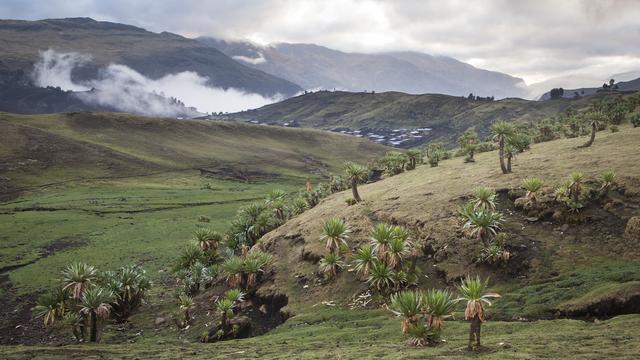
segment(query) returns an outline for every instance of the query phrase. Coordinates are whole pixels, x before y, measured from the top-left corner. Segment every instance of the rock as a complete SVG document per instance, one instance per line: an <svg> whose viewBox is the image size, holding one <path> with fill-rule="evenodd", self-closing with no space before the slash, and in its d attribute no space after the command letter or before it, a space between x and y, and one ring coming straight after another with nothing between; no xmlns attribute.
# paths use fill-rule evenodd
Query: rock
<svg viewBox="0 0 640 360"><path fill-rule="evenodd" d="M560 231L563 232L563 233L568 231L570 227L569 224L565 224L561 226Z"/></svg>
<svg viewBox="0 0 640 360"><path fill-rule="evenodd" d="M237 316L234 318L229 322L232 327L237 325L237 336L241 338L244 337L248 336L251 330L251 320L246 316Z"/></svg>
<svg viewBox="0 0 640 360"><path fill-rule="evenodd" d="M552 218L553 220L557 222L559 222L563 220L564 218L564 214L561 210L557 210L553 213Z"/></svg>
<svg viewBox="0 0 640 360"><path fill-rule="evenodd" d="M522 197L519 197L521 198L517 198L514 202L514 205L516 209L524 209L527 204L528 204L528 200L526 198Z"/></svg>
<svg viewBox="0 0 640 360"><path fill-rule="evenodd" d="M259 308L258 310L262 313L265 314L267 314L268 310L267 309L266 304L262 304ZM307 287L309 286L307 285L306 285Z"/></svg>
<svg viewBox="0 0 640 360"><path fill-rule="evenodd" d="M157 317L155 320L154 324L157 326L159 326L167 322L166 318L162 317Z"/></svg>
<svg viewBox="0 0 640 360"><path fill-rule="evenodd" d="M624 236L625 240L635 242L640 242L640 216L636 216L630 218L627 223Z"/></svg>
<svg viewBox="0 0 640 360"><path fill-rule="evenodd" d="M537 217L528 217L524 219L527 220L529 222L535 222L539 220L539 218Z"/></svg>
<svg viewBox="0 0 640 360"><path fill-rule="evenodd" d="M320 255L315 253L310 250L305 249L307 248L303 248L302 247L300 256L301 260L309 262L313 264L317 264L320 261L321 257Z"/></svg>

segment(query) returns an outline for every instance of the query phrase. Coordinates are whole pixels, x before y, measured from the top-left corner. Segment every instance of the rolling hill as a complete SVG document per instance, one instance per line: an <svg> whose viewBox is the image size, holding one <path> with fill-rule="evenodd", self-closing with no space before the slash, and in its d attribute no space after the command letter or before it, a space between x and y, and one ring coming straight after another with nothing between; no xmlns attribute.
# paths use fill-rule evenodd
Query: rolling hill
<svg viewBox="0 0 640 360"><path fill-rule="evenodd" d="M399 224L410 229L414 240L420 243L425 252L421 258L427 288L443 283L451 285L469 273L490 276L504 297L496 302L495 316L508 321L518 317L529 319L551 318L557 316L560 304L568 303L602 285L620 284L640 280L640 252L634 246L640 239L625 232L625 227L631 218L640 216L640 167L628 165L640 162L640 153L634 150L640 139L640 128L625 127L618 133L600 132L592 148L578 149L586 138L564 139L536 144L515 159L513 174L501 174L497 151L479 154L475 163L465 163L461 157L444 161L436 167L420 166L413 170L358 187L364 203L349 205L344 201L352 196L350 190L331 195L320 204L263 237L258 246L273 253L279 259L274 284L268 284L267 289L276 288L291 294L290 305L294 308L329 300L346 303L352 300L351 296L367 289L354 273L345 271L337 278L324 284L301 289L300 283L291 279L292 272L299 278L313 279L317 265L314 260L328 253L324 243L320 241L322 220L331 217L343 218L350 226L350 244L352 248L370 241L369 230L379 222ZM584 172L586 187L598 189L600 175L607 170L613 170L622 191L614 191L611 196L600 199L580 210L580 216L572 222L553 213L563 209L552 207L552 211L532 218L514 204L516 198L524 195L521 185L524 178L536 176L545 181L538 201L553 201L553 190L567 179L574 172ZM460 220L460 208L480 185L497 190L498 208L505 216L503 231L508 234L508 243L514 257L506 267L492 266L478 262L473 253L479 249L478 239L465 237ZM571 289L557 289L558 284L572 276L576 278L576 287ZM632 264L638 268L627 275L632 278L611 276L610 272L626 273ZM543 298L522 296L535 288ZM633 313L638 303L631 299ZM306 254L302 262L296 254ZM549 296L550 291L565 293Z"/></svg>
<svg viewBox="0 0 640 360"><path fill-rule="evenodd" d="M201 169L218 177L246 181L275 177L292 172L325 175L328 170L342 164L343 159L362 159L381 154L386 148L365 140L352 141L349 137L316 130L302 130L277 127L248 125L232 122L221 122L148 118L116 113L89 113L82 112L54 115L22 116L0 112L0 125L2 137L0 148L0 171L3 175L0 185L1 195L10 195L13 191L55 183L88 178L113 178L164 172Z"/></svg>
<svg viewBox="0 0 640 360"><path fill-rule="evenodd" d="M595 94L599 92L611 92L601 86L600 87L582 88L568 89L564 89L562 97L565 98L570 98L587 96ZM635 79L627 81L622 81L615 84L617 86L616 91L624 92L627 91L640 91L640 78ZM540 96L540 100L550 100L551 96L549 91Z"/></svg>
<svg viewBox="0 0 640 360"><path fill-rule="evenodd" d="M166 281L165 267L190 239L193 231L202 224L222 232L240 206L262 199L275 188L294 194L303 188L308 178L314 183L326 177L329 172L340 172L346 160L365 162L383 154L388 148L366 141L321 131L250 125L228 122L164 119L109 113L77 113L29 116L0 113L0 295L0 307L13 310L0 312L0 344L49 341L53 329L43 328L41 320L32 320L30 310L38 296L52 286L61 270L72 261L86 261L102 268L122 266L132 261L144 266L158 286Z"/></svg>
<svg viewBox="0 0 640 360"><path fill-rule="evenodd" d="M317 260L327 252L319 231L324 218L340 217L350 225L349 248L369 242L369 231L374 223L387 222L408 227L412 240L421 245L417 265L422 272L418 288L454 288L460 278L469 273L491 278L490 289L503 295L487 308L488 320L483 327L483 358L623 358L638 351L636 335L640 322L637 305L640 298L640 257L634 233L624 231L631 218L640 216L640 168L628 165L640 161L636 148L640 137L640 129L625 125L616 133L600 132L592 148L577 149L583 138L557 140L533 145L531 149L516 158L512 174L500 173L496 151L478 154L475 163L464 163L460 157L444 161L435 169L427 165L360 187L364 202L350 206L345 202L351 191L337 192L263 237L255 246L274 255L275 264L257 290L258 298L271 294L271 299L286 298L289 320L268 333L257 337L202 344L197 341L213 320L213 299L227 288L223 280L195 296L194 325L182 330L163 320L177 308L170 291L161 290L124 326L108 324L101 345L9 346L0 348L0 354L12 359L110 356L117 358L144 356L209 358L239 356L250 358L405 358L444 357L464 360L471 355L465 349L469 329L459 305L453 318L446 320L443 335L446 342L423 348L406 346L400 331L400 319L387 310L372 304L382 300L375 290L368 298L365 284L348 265L331 280L320 277ZM223 205L217 204L199 209L187 208L140 212L123 212L132 200L149 209L187 198L220 196L229 189L217 189L212 192L195 191L193 182L178 173L168 177L114 183L110 192L98 182L89 184L88 192L82 196L70 186L67 194L40 192L38 198L27 198L0 208L24 207L33 203L67 202L69 206L98 208L101 212L95 214L69 210L7 213L14 225L3 230L11 236L20 236L25 226L33 226L31 244L17 243L18 249L32 249L36 243L46 245L42 237L60 236L62 227L76 237L64 237L67 248L60 248L60 238L48 257L9 272L11 281L28 290L19 293L23 302L29 302L32 287L42 286L42 271L56 269L68 259L79 258L104 266L139 258L170 289L170 279L163 275L171 257L193 227L194 216L203 210L214 211ZM571 220L551 214L531 218L516 207L513 199L524 194L519 185L524 177L538 176L546 182L538 198L546 204L553 204L552 191L574 171L584 171L586 187L596 189L601 185L597 179L604 170L616 171L616 186L605 196L591 202ZM508 234L506 245L514 257L505 265L487 265L474 260L480 244L462 233L458 210L477 186L497 188L499 209L505 216L503 231ZM87 134L71 120L55 120L48 130L45 118L25 122L58 134ZM38 321L21 319L19 329L11 321L6 329L20 335L20 342L39 338ZM160 121L154 124L176 133L185 129L171 127L172 121ZM125 127L136 131L150 120L138 120ZM112 247L126 259L98 260L114 254ZM155 156L153 146L141 159ZM5 308L20 306L3 299ZM93 254L81 248L87 243L93 247ZM122 143L104 139L118 149ZM47 333L58 342L55 330ZM370 302L357 302L361 295ZM162 193L149 196L154 188ZM193 121L196 126L212 126ZM119 240L119 236L136 241Z"/></svg>
<svg viewBox="0 0 640 360"><path fill-rule="evenodd" d="M167 32L155 33L129 25L94 20L89 18L67 18L32 21L14 20L0 20L0 62L7 70L22 70L30 74L39 58L39 52L51 49L60 52L75 52L91 56L91 62L73 71L71 75L74 80L86 80L95 78L100 68L112 63L123 64L152 79L156 79L166 75L189 71L196 72L201 76L208 77L208 85L214 87L233 88L270 97L280 94L286 96L292 95L302 90L299 86L287 81L246 66L233 60L214 48L203 45L197 41Z"/></svg>
<svg viewBox="0 0 640 360"><path fill-rule="evenodd" d="M472 100L462 97L435 94L413 95L395 92L377 93L359 93L319 91L292 98L256 109L229 115L231 117L246 120L252 120L269 123L294 123L300 126L324 129L349 128L353 130L370 129L431 128L430 134L422 141L441 140L452 144L457 136L470 127L475 127L479 134L487 136L490 125L497 121L538 121L547 117L556 116L567 108L582 109L592 102L608 95L600 94L594 97L542 102L519 99L506 99L494 101L482 100Z"/></svg>
<svg viewBox="0 0 640 360"><path fill-rule="evenodd" d="M525 85L523 80L502 73L480 69L450 57L442 56L434 56L417 52L393 52L368 54L343 52L312 44L296 44L282 43L266 46L259 46L248 42L232 41L204 37L198 39L201 43L214 47L242 63L278 77L286 79L309 90L323 89L327 90L364 91L397 91L413 94L436 93L465 96L471 93L483 96L494 96L498 98L523 96Z"/></svg>

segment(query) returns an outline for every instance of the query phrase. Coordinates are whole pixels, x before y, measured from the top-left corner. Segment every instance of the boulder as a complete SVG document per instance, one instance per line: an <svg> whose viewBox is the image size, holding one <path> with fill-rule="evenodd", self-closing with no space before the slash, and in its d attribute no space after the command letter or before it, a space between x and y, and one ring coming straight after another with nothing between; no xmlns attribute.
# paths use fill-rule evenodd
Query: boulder
<svg viewBox="0 0 640 360"><path fill-rule="evenodd" d="M624 236L625 240L633 242L640 242L640 216L636 216L630 218L627 223Z"/></svg>
<svg viewBox="0 0 640 360"><path fill-rule="evenodd" d="M528 200L524 197L520 197L514 200L514 206L518 209L523 209L527 206L528 202Z"/></svg>

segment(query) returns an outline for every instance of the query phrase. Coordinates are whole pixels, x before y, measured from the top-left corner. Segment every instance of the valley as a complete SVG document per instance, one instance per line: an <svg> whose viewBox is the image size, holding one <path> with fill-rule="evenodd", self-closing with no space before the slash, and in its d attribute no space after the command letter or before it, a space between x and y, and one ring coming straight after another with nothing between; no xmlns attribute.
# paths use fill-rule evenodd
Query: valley
<svg viewBox="0 0 640 360"><path fill-rule="evenodd" d="M116 1L7 0L0 5L0 359L637 359L640 352L640 88L637 30L640 5L626 1L413 2L371 1Z"/></svg>
<svg viewBox="0 0 640 360"><path fill-rule="evenodd" d="M315 261L324 252L319 233L320 220L334 215L345 219L352 227L351 242L367 241L367 227L382 220L404 225L431 250L417 261L425 276L420 287L452 285L469 270L492 277L492 288L504 296L490 309L491 319L486 326L484 343L490 350L484 357L491 358L578 354L586 359L633 352L638 315L611 316L636 311L638 255L629 246L623 233L625 221L638 212L638 168L625 166L637 154L632 150L640 138L639 130L625 125L619 133L599 134L595 147L576 151L583 138L558 140L535 145L515 161L514 174L500 175L495 151L476 155L476 163L466 164L459 158L443 161L436 169L421 164L417 169L360 187L364 202L350 207L344 202L350 192L338 192L260 239L257 246L275 254L274 271L258 289L258 294L286 295L288 320L267 334L247 339L205 344L194 343L203 326L199 321L186 330L176 329L170 320L173 310L171 265L195 229L202 225L224 231L237 208L259 200L275 188L294 193L303 187L306 175L318 180L329 171L340 171L340 164L330 160L357 155L356 161L382 155L387 148L346 136L317 131L222 122L188 121L140 118L127 115L82 113L63 115L30 116L2 115L2 129L23 134L2 153L24 154L22 160L15 160L9 168L13 191L6 193L1 209L3 242L2 257L3 306L18 310L3 316L2 342L6 345L18 342L37 346L2 347L2 354L9 358L92 356L136 357L144 354L162 358L177 353L198 358L230 355L279 358L295 354L303 358L344 357L422 357L426 350L429 355L465 358L465 323L458 318L447 322L445 336L447 343L428 349L406 347L400 340L397 319L390 312L352 302L356 295L366 293L367 286L347 271L328 282L317 277ZM473 262L474 243L462 239L456 229L456 203L473 187L481 184L499 189L517 189L521 179L534 173L550 184L561 182L568 173L588 166L587 177L593 178L606 169L614 170L626 194L609 214L595 208L587 212L593 227L555 224L554 219L533 222L513 208L507 197L500 197L510 215L504 229L514 236L509 245L516 257L512 266L494 269ZM77 258L102 268L113 268L134 259L148 271L154 285L146 305L123 326L107 323L101 345L94 347L71 345L59 327L43 328L39 319L31 319L29 308L43 288L50 287L58 271ZM103 147L102 153L84 150L74 158L61 158L48 162L28 144L32 135L58 136L58 141ZM298 151L302 149L327 167L312 168L304 160L275 163L277 167L248 171L261 162L249 155L272 156L271 151ZM584 321L585 312L557 319L563 306L579 309L597 294L606 294L597 313L604 320ZM230 162L247 165L248 179L209 177L198 168L224 166ZM211 288L196 298L195 319L209 318ZM256 140L263 131L270 150L243 152L261 144L241 141L247 133ZM150 131L164 138L162 150L140 136ZM174 141L208 137L196 148ZM222 146L235 149L233 159L214 150ZM618 308L604 304L615 299L630 299ZM600 224L609 216L616 217L615 228ZM39 345L47 334L46 343L70 344L59 348ZM125 339L136 347L119 345ZM273 141L283 132L280 145ZM299 145L287 144L294 137ZM29 187L16 187L17 180ZM86 177L87 171L100 176ZM47 152L62 151L55 147Z"/></svg>

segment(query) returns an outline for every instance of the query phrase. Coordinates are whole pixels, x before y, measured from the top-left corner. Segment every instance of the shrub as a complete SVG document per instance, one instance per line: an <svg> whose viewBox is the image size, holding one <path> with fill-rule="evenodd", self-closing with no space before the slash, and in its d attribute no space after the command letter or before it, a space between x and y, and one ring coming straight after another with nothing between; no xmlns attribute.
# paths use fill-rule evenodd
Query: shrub
<svg viewBox="0 0 640 360"><path fill-rule="evenodd" d="M616 125L610 125L609 128L612 133L618 132L619 131L619 127Z"/></svg>
<svg viewBox="0 0 640 360"><path fill-rule="evenodd" d="M640 114L636 114L631 117L630 121L634 128L640 126Z"/></svg>
<svg viewBox="0 0 640 360"><path fill-rule="evenodd" d="M414 291L403 291L390 296L391 304L390 308L392 312L398 316L402 316L403 320L401 325L402 333L407 334L411 328L417 326L419 319L419 315L421 314L424 304L423 296L422 293Z"/></svg>
<svg viewBox="0 0 640 360"><path fill-rule="evenodd" d="M329 277L335 276L339 270L343 267L343 263L342 263L338 254L334 253L330 253L321 258L319 264L319 268L321 272L325 274Z"/></svg>
<svg viewBox="0 0 640 360"><path fill-rule="evenodd" d="M379 290L385 290L390 288L394 283L394 273L392 269L385 263L381 261L376 261L371 268L368 280L369 285L374 287Z"/></svg>
<svg viewBox="0 0 640 360"><path fill-rule="evenodd" d="M361 273L365 276L368 276L370 269L377 260L374 247L369 244L364 244L359 247L356 251L354 255L354 268L357 273Z"/></svg>
<svg viewBox="0 0 640 360"><path fill-rule="evenodd" d="M350 230L347 225L344 221L338 218L330 218L323 222L321 230L322 234L320 238L322 240L326 240L326 245L327 249L331 252L337 252L342 245L348 246L347 241Z"/></svg>
<svg viewBox="0 0 640 360"><path fill-rule="evenodd" d="M492 242L486 247L482 249L480 254L479 261L493 265L506 262L511 258L511 253L507 250L503 248L503 246L496 242Z"/></svg>
<svg viewBox="0 0 640 360"><path fill-rule="evenodd" d="M475 190L472 202L474 204L474 208L478 210L495 210L496 206L496 199L497 195L493 189L486 187L480 187Z"/></svg>
<svg viewBox="0 0 640 360"><path fill-rule="evenodd" d="M501 227L503 221L503 217L501 213L488 210L475 210L465 215L469 217L462 228L470 230L469 235L474 236L485 244L487 244L489 239L496 234Z"/></svg>
<svg viewBox="0 0 640 360"><path fill-rule="evenodd" d="M132 313L136 309L142 305L151 287L151 283L144 269L136 265L129 265L121 267L117 272L108 272L104 274L103 286L114 294L114 301L112 305L114 316L121 321L126 320Z"/></svg>
<svg viewBox="0 0 640 360"><path fill-rule="evenodd" d="M204 262L205 258L205 255L201 248L195 244L190 243L183 249L175 263L173 270L177 272L184 269L188 269L196 263L199 262Z"/></svg>
<svg viewBox="0 0 640 360"><path fill-rule="evenodd" d="M522 181L522 187L527 191L526 195L526 199L531 202L537 202L536 194L542 187L544 183L542 179L535 177L531 178L527 178Z"/></svg>
<svg viewBox="0 0 640 360"><path fill-rule="evenodd" d="M601 178L601 192L605 193L606 192L614 185L616 176L614 172L609 170L602 173Z"/></svg>

